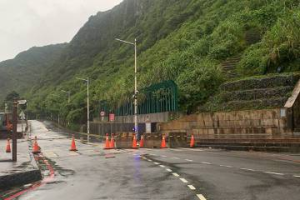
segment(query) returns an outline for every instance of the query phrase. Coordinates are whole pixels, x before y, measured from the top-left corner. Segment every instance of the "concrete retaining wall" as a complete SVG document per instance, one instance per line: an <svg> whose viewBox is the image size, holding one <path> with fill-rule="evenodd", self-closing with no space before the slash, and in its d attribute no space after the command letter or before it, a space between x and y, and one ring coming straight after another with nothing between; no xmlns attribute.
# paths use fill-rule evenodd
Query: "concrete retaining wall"
<svg viewBox="0 0 300 200"><path fill-rule="evenodd" d="M267 109L263 110L258 110L238 111L226 112L204 113L190 115L180 119L167 123L162 123L159 125L160 131L166 134L176 131L179 132L187 132L189 135L193 133L196 138L204 138L208 139L223 138L237 138L241 139L254 138L263 138L267 139L282 138L292 137L292 133L288 125L288 117L285 109Z"/></svg>
<svg viewBox="0 0 300 200"><path fill-rule="evenodd" d="M154 123L161 122L167 122L174 119L178 118L182 116L182 114L178 112L161 112L163 113L158 113L140 114L138 116L138 122L141 123L150 122ZM120 123L134 123L134 115L129 115L127 116L116 116L115 118L115 122ZM94 122L101 122L100 118L94 118ZM104 121L108 122L108 117L104 117Z"/></svg>

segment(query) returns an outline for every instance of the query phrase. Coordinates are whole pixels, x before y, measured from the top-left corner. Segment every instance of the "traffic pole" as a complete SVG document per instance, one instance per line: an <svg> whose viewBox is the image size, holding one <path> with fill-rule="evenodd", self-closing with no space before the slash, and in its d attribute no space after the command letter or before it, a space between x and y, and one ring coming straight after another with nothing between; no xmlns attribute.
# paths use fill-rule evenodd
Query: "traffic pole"
<svg viewBox="0 0 300 200"><path fill-rule="evenodd" d="M17 100L14 100L13 105L13 125L12 142L12 159L15 163L17 160L17 108L18 104Z"/></svg>

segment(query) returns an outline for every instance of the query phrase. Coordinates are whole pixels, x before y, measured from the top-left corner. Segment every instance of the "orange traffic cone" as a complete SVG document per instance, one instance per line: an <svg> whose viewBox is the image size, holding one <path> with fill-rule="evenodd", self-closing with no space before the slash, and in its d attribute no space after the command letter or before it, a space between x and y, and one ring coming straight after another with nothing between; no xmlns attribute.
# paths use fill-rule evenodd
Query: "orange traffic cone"
<svg viewBox="0 0 300 200"><path fill-rule="evenodd" d="M10 138L7 139L6 153L10 153L11 151L10 142Z"/></svg>
<svg viewBox="0 0 300 200"><path fill-rule="evenodd" d="M106 140L104 149L110 149L110 146L108 132L106 135Z"/></svg>
<svg viewBox="0 0 300 200"><path fill-rule="evenodd" d="M191 136L190 147L190 148L194 148L195 146L195 141L193 133Z"/></svg>
<svg viewBox="0 0 300 200"><path fill-rule="evenodd" d="M133 149L137 149L137 142L135 134L134 134L133 138L132 147Z"/></svg>
<svg viewBox="0 0 300 200"><path fill-rule="evenodd" d="M74 135L72 135L72 139L70 151L77 151L77 148L76 147Z"/></svg>
<svg viewBox="0 0 300 200"><path fill-rule="evenodd" d="M166 147L165 135L162 136L161 148L166 148L167 146Z"/></svg>
<svg viewBox="0 0 300 200"><path fill-rule="evenodd" d="M111 150L112 149L116 148L115 147L114 135L113 133L111 138L110 145Z"/></svg>
<svg viewBox="0 0 300 200"><path fill-rule="evenodd" d="M140 146L138 147L143 148L144 146L144 136L142 134L140 142Z"/></svg>
<svg viewBox="0 0 300 200"><path fill-rule="evenodd" d="M40 149L37 142L37 136L35 136L33 147L33 149L32 153L36 154L39 153L40 153Z"/></svg>

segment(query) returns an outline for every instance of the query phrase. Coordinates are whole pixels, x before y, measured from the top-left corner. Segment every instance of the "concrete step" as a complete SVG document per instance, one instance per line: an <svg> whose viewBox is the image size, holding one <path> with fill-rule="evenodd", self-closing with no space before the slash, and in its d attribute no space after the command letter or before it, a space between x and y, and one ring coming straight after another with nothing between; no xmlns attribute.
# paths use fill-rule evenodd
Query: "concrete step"
<svg viewBox="0 0 300 200"><path fill-rule="evenodd" d="M285 87L271 88L257 89L249 90L237 91L233 91L221 93L221 95L220 95L224 102L232 101L236 101L247 100L247 101L254 100L270 98L270 99L275 98L285 97L288 98L288 94L293 90L293 87L289 86Z"/></svg>
<svg viewBox="0 0 300 200"><path fill-rule="evenodd" d="M260 41L261 39L261 35L259 31L260 30L251 30L247 31L245 35L245 39L246 41L249 45L254 44Z"/></svg>
<svg viewBox="0 0 300 200"><path fill-rule="evenodd" d="M289 87L294 87L300 77L300 74L294 74L290 75L280 75L268 77L257 78L247 79L230 82L228 82L220 86L220 89L224 91L238 91L245 90L258 89L269 88L284 87L291 86Z"/></svg>
<svg viewBox="0 0 300 200"><path fill-rule="evenodd" d="M237 101L231 101L225 102L220 105L221 110L243 110L247 108L257 109L270 108L278 108L284 106L285 103L287 99L286 97L281 98L280 96L279 98L275 98L269 99L271 98L264 99L260 99L245 101L247 100Z"/></svg>
<svg viewBox="0 0 300 200"><path fill-rule="evenodd" d="M229 58L222 63L221 64L222 69L225 74L226 74L227 78L233 79L231 78L235 78L239 75L234 71L236 70L236 66L239 62L240 60L240 56L235 56L230 58Z"/></svg>

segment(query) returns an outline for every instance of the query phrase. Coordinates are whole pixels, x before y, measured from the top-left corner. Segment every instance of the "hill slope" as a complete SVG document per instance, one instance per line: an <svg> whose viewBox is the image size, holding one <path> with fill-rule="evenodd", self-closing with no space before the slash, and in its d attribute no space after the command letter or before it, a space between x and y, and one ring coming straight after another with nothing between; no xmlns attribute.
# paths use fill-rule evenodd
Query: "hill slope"
<svg viewBox="0 0 300 200"><path fill-rule="evenodd" d="M175 81L179 87L181 110L193 110L197 105L205 103L210 96L216 92L219 85L228 79L223 70L224 63L232 58L238 58L230 68L233 74L237 74L234 78L278 72L299 71L300 45L300 16L298 0L288 0L284 1L276 0L214 0L125 0L120 5L109 11L92 16L76 35L53 66L49 68L41 83L35 86L28 96L33 101L30 111L48 115L52 113L59 113L65 120L77 122L84 121L85 103L85 85L77 81L75 77L91 77L92 108L96 110L100 100L107 100L113 109L122 103L133 92L133 79L134 51L131 46L117 42L115 37L132 41L137 37L138 43L138 78L139 88L145 87L158 82L171 79ZM59 96L61 88L72 92L72 100L70 104L62 98L55 98L49 94L56 92Z"/></svg>
<svg viewBox="0 0 300 200"><path fill-rule="evenodd" d="M4 99L7 94L13 90L14 90L21 94L24 94L24 90L30 89L33 85L37 84L39 80L47 68L53 65L54 61L59 58L66 44L60 44L56 45L52 45L43 47L34 47L26 51L19 54L13 59L1 62L0 65L0 102Z"/></svg>

